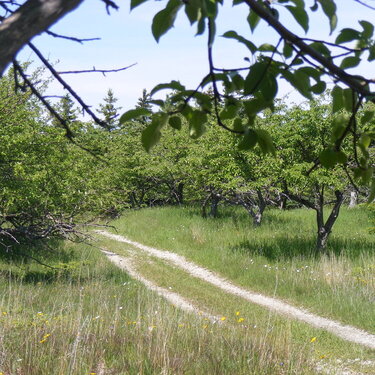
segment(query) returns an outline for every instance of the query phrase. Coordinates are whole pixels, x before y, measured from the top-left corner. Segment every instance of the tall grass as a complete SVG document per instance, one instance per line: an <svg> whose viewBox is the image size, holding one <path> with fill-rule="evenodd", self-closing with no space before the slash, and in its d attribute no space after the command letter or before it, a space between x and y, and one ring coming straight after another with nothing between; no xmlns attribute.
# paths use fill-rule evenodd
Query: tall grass
<svg viewBox="0 0 375 375"><path fill-rule="evenodd" d="M277 336L279 341L266 338L261 334L254 334L253 329L228 325L208 324L203 318L182 312L147 290L111 264L95 249L84 245L64 244L55 244L59 249L58 255L44 256L39 254L40 259L53 266L59 266L58 270L49 269L37 264L26 261L3 259L1 264L2 274L0 285L0 373L7 375L16 375L152 374L312 374L309 351L290 346L284 335Z"/></svg>

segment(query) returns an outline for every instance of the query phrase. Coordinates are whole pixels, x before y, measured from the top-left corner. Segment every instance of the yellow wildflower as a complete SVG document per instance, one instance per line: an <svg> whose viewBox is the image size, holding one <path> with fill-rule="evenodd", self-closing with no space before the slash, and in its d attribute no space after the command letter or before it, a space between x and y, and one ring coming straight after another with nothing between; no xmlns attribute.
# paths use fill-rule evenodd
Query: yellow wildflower
<svg viewBox="0 0 375 375"><path fill-rule="evenodd" d="M226 317L224 316L220 318L221 321L225 321L226 319Z"/></svg>
<svg viewBox="0 0 375 375"><path fill-rule="evenodd" d="M236 321L239 323L240 323L244 321L244 318L240 318Z"/></svg>
<svg viewBox="0 0 375 375"><path fill-rule="evenodd" d="M238 311L234 314L237 316L241 315L240 314L240 312Z"/></svg>
<svg viewBox="0 0 375 375"><path fill-rule="evenodd" d="M313 337L312 339L311 337L310 343L312 343L316 341L317 339L317 337Z"/></svg>

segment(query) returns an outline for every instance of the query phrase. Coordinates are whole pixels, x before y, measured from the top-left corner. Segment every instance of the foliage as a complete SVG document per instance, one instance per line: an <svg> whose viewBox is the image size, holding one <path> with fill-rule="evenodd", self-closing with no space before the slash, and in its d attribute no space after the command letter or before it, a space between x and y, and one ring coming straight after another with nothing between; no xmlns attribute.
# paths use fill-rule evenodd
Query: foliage
<svg viewBox="0 0 375 375"><path fill-rule="evenodd" d="M359 28L344 28L338 32L334 43L294 34L284 20L288 12L297 24L307 33L311 16L315 12L322 13L327 17L331 34L336 32L337 18L337 3L333 0L325 0L315 1L313 6L308 8L304 0L279 0L271 2L252 0L234 0L233 5L248 6L249 10L247 21L252 32L255 33L259 22L266 22L280 37L276 45L265 43L257 46L250 40L232 30L225 32L222 37L244 44L252 57L247 67L237 67L224 70L216 68L212 55L216 33L216 21L222 1L199 0L182 3L176 0L170 0L164 9L155 15L152 22L152 33L157 41L173 27L177 14L184 10L190 23L197 26L197 35L207 32L208 38L208 60L209 71L197 89L193 90L187 88L179 82L173 81L157 85L151 92L151 96L162 90L169 90L173 93L168 98L168 105L173 104L173 109L166 108L166 102L159 100L153 102L161 108L156 111L148 128L143 131L143 142L145 149L149 151L160 139L162 129L168 125L179 128L180 121L176 127L175 114L180 112L186 120L193 138L198 138L206 131L207 112L213 115L217 124L229 131L242 135L242 140L238 146L243 149L253 149L257 143L266 153L274 151L269 133L264 128L260 131L256 128L257 119L266 108L274 110L280 80L285 80L305 98L312 100L314 96L325 92L328 81L332 80L335 84L332 90L332 113L339 113L345 109L349 115L337 116L332 124L332 137L321 150L317 162L328 168L341 164L347 165L348 159L353 158L351 166L357 179L368 184L372 181L373 168L368 148L374 138L374 131L359 131L356 116L365 102L374 101L370 86L371 80L362 76L350 74L347 70L360 65L361 60L373 61L375 57L375 50L373 38L374 26L365 20L358 20ZM240 122L236 120L231 126L225 122L229 119L234 119L244 106L244 121ZM362 116L363 123L370 121L374 113L372 109ZM138 117L145 114L138 112L126 112L125 119ZM131 2L132 10L147 0ZM344 147L347 138L352 138L352 147ZM212 86L212 94L204 91L208 86ZM371 198L375 195L375 184L373 182Z"/></svg>

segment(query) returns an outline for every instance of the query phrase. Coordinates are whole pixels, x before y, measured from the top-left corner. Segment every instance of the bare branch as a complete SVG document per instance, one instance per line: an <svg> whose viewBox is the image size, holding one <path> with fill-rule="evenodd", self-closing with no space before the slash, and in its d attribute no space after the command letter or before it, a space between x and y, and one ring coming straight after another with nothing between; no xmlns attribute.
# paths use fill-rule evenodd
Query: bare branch
<svg viewBox="0 0 375 375"><path fill-rule="evenodd" d="M130 65L125 67L114 69L96 69L94 66L93 69L84 70L66 71L60 71L56 73L60 75L63 74L73 74L92 73L102 73L104 76L106 73L110 73L123 71L128 69L138 64L136 63L134 63Z"/></svg>
<svg viewBox="0 0 375 375"><path fill-rule="evenodd" d="M51 31L52 30L46 30L45 32L49 35L54 37L68 40L80 43L82 44L84 42L95 41L100 40L102 39L98 37L92 38L78 38L69 36L61 35Z"/></svg>
<svg viewBox="0 0 375 375"><path fill-rule="evenodd" d="M50 71L55 78L63 87L65 89L70 93L81 106L86 113L88 113L95 122L96 123L104 128L108 128L107 124L103 121L99 119L86 103L82 99L71 87L68 83L61 78L59 74L49 62L37 48L29 41L28 45L34 52L42 62L46 68Z"/></svg>
<svg viewBox="0 0 375 375"><path fill-rule="evenodd" d="M361 0L353 0L356 2L372 10L375 10L375 7L370 5L365 2Z"/></svg>

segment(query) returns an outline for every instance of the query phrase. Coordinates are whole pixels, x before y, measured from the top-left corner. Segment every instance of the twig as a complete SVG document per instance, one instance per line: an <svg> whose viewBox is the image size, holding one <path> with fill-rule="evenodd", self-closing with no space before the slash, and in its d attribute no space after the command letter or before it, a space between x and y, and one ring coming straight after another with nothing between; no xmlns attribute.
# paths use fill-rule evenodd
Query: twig
<svg viewBox="0 0 375 375"><path fill-rule="evenodd" d="M52 30L46 30L45 33L56 38L59 38L68 40L80 43L92 41L100 40L102 39L98 37L92 38L80 38L62 35L51 31Z"/></svg>
<svg viewBox="0 0 375 375"><path fill-rule="evenodd" d="M76 92L72 89L68 83L61 78L59 74L43 55L30 41L28 45L34 52L46 67L52 74L56 79L75 99L81 106L85 112L87 112L95 122L99 125L104 128L108 128L108 124L98 118L95 114L89 107Z"/></svg>
<svg viewBox="0 0 375 375"><path fill-rule="evenodd" d="M103 69L96 69L94 66L93 69L84 70L66 71L60 71L56 73L60 75L63 74L73 74L92 73L101 73L104 75L107 73L118 72L126 70L138 64L136 63L134 63L128 66L116 69L107 69L109 70Z"/></svg>

